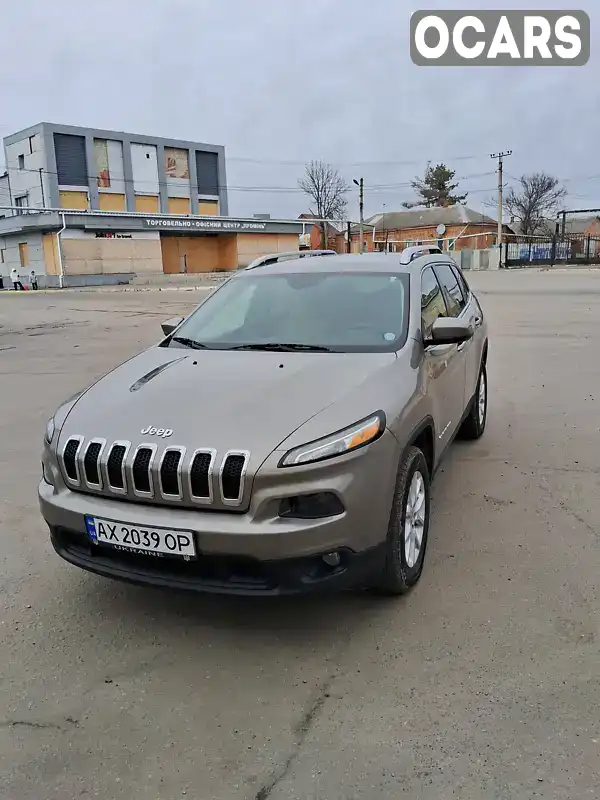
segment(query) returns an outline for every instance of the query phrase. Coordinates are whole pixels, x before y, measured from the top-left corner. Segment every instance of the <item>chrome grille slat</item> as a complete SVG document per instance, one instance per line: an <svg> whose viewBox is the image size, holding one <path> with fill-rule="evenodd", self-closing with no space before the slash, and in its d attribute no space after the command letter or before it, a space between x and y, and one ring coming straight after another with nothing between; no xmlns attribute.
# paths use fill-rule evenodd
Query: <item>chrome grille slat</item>
<svg viewBox="0 0 600 800"><path fill-rule="evenodd" d="M64 446L59 449L58 458L67 486L76 490L112 497L116 495L133 500L144 500L171 505L177 503L232 508L241 506L245 496L246 478L250 455L246 450L230 450L220 456L214 448L196 448L188 456L186 447L168 446L161 450L161 445L144 442L132 448L131 442L124 440L109 441L99 438L86 439L79 435L67 436Z"/></svg>

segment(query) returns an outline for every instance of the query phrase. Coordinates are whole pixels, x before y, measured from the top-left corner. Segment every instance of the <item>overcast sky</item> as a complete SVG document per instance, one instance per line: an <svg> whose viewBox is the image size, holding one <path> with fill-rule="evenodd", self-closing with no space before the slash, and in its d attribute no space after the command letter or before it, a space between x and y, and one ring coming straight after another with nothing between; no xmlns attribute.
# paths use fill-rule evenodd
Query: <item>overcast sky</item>
<svg viewBox="0 0 600 800"><path fill-rule="evenodd" d="M505 161L506 179L541 169L565 180L571 208L600 207L600 71L599 0L578 0L574 7L589 12L592 22L592 57L586 66L555 68L438 68L413 66L409 53L409 21L411 12L422 9L563 8L569 4L553 0L518 2L491 0L426 0L421 4L404 0L313 0L307 4L283 0L75 0L3 0L2 7L3 36L0 93L0 137L41 121L112 129L222 144L226 149L231 214L269 213L279 217L295 217L308 206L296 183L306 161L321 158L337 165L347 180L365 176L365 214L397 209L413 195L405 184L430 161L448 163L462 178L461 191L471 191L466 204L478 209L496 190L490 152L512 149L514 154ZM349 196L351 217L358 217L355 193Z"/></svg>

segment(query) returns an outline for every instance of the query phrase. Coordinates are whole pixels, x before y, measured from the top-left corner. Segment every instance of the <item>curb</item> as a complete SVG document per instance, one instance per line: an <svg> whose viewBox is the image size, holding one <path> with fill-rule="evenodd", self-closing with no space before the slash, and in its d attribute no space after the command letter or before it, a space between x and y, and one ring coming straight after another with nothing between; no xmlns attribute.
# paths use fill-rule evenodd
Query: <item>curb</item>
<svg viewBox="0 0 600 800"><path fill-rule="evenodd" d="M24 292L12 290L0 290L0 297L5 295L20 296L24 294L48 294L78 292L87 292L91 293L100 291L117 293L126 292L148 292L177 291L192 292L197 291L206 292L214 290L217 286L205 286L179 287L115 287L70 287L51 289L41 289Z"/></svg>

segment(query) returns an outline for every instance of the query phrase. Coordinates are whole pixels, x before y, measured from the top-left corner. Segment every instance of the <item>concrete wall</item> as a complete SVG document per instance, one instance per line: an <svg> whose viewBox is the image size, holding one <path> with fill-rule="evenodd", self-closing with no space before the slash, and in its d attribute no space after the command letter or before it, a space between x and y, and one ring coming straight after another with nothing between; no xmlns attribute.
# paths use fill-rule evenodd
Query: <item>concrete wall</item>
<svg viewBox="0 0 600 800"><path fill-rule="evenodd" d="M131 156L133 184L135 194L142 194L158 195L159 191L159 181L157 147L150 145L132 143L131 148Z"/></svg>
<svg viewBox="0 0 600 800"><path fill-rule="evenodd" d="M500 252L499 248L474 249L464 248L449 254L464 271L497 270L500 268Z"/></svg>
<svg viewBox="0 0 600 800"><path fill-rule="evenodd" d="M8 173L12 201L11 205L15 205L16 198L27 196L27 206L34 208L42 208L49 205L48 200L50 190L49 179L47 172L44 144L41 131L28 129L20 139L5 145L6 168ZM19 164L19 156L23 156L23 169ZM12 212L5 212L7 216Z"/></svg>
<svg viewBox="0 0 600 800"><path fill-rule="evenodd" d="M40 158L31 159L25 166L33 171L19 176L20 184L18 188L20 192L30 191L37 195L29 201L32 206L41 199L41 189L38 197L36 188L39 184L39 167L44 167L43 179L45 207L59 208L59 192L54 144L54 133L85 136L89 179L88 189L91 209L99 208L99 191L94 140L106 140L113 153L109 153L110 169L118 180L121 169L116 165L117 158L115 147L122 146L122 181L125 185L126 209L132 211L136 210L135 192L153 193L160 196L160 210L166 214L169 196L190 196L192 213L198 213L198 188L196 170L196 151L216 153L218 161L219 183L219 197L207 197L202 194L203 199L218 200L219 214L228 215L228 204L226 178L225 152L222 146L113 131L43 123L7 137L4 141L7 167L9 167L12 187L13 169L18 169L18 155L24 153L27 160L28 136L37 135L39 139ZM165 169L165 147L182 149L188 151L189 180L167 179ZM153 162L154 171L150 177L146 176L147 164L141 165L136 162L135 177L137 185L134 192L134 170L132 162L132 146L148 147L151 156L148 160L143 156L145 162ZM25 175L31 176L24 186Z"/></svg>
<svg viewBox="0 0 600 800"><path fill-rule="evenodd" d="M0 237L0 274L3 279L5 287L10 286L10 271L14 266L18 269L24 283L28 283L29 270L34 269L39 278L40 287L44 285L45 267L44 253L41 233L36 232ZM20 243L26 243L29 262L27 266L21 267L19 248Z"/></svg>
<svg viewBox="0 0 600 800"><path fill-rule="evenodd" d="M8 174L4 175L0 175L0 206L10 206L12 203L9 188L9 181ZM0 218L7 216L12 214L11 210L0 208Z"/></svg>

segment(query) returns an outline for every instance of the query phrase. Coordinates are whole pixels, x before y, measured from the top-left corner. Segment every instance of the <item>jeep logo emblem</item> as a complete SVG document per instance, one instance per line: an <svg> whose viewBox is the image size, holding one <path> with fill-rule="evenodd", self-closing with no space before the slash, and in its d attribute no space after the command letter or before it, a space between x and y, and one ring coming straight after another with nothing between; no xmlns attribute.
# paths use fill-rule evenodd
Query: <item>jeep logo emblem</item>
<svg viewBox="0 0 600 800"><path fill-rule="evenodd" d="M151 426L149 426L141 430L142 435L156 436L160 437L165 438L171 437L174 431L170 429L158 428Z"/></svg>

